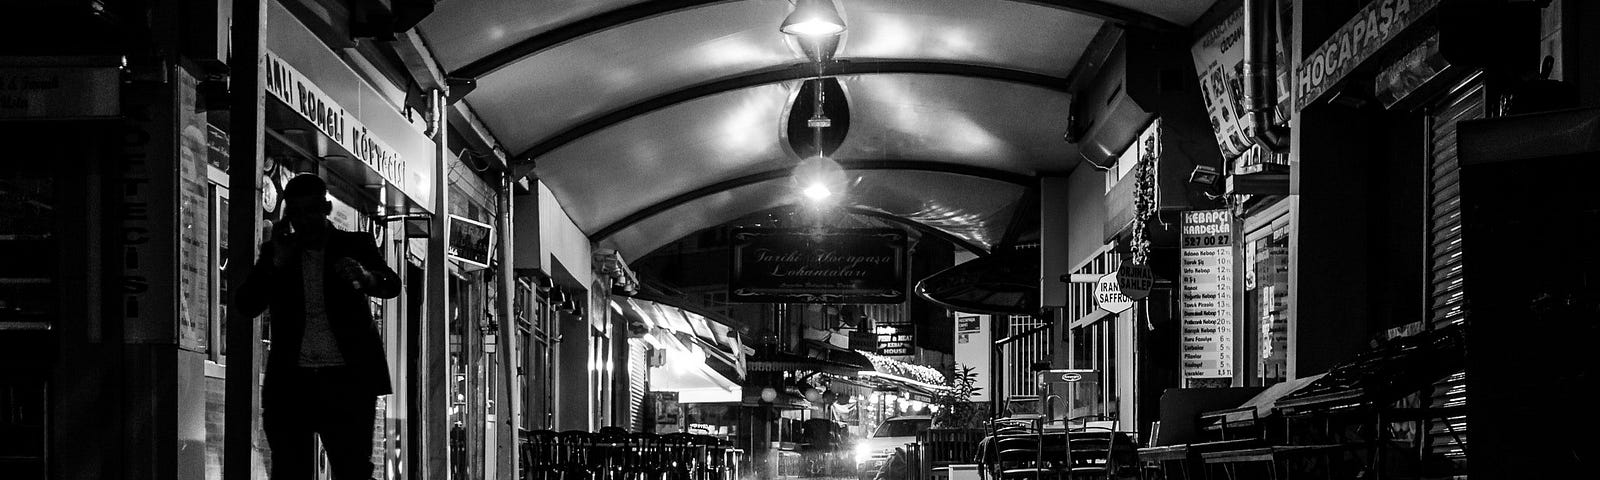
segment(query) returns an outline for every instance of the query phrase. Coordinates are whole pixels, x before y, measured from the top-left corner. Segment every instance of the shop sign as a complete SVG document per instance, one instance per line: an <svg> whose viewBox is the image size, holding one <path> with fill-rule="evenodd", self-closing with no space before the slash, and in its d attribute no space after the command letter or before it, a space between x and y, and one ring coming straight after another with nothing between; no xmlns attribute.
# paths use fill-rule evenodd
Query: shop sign
<svg viewBox="0 0 1600 480"><path fill-rule="evenodd" d="M1184 212L1182 227L1180 295L1181 338L1180 342L1181 370L1184 379L1215 378L1232 378L1234 363L1233 347L1234 337L1233 270L1234 262L1232 235L1233 215L1226 209Z"/></svg>
<svg viewBox="0 0 1600 480"><path fill-rule="evenodd" d="M747 303L899 303L904 302L907 282L906 235L898 229L815 229L739 228L733 234L732 257L729 290L729 301Z"/></svg>
<svg viewBox="0 0 1600 480"><path fill-rule="evenodd" d="M1325 42L1302 61L1295 72L1296 108L1301 109L1316 100L1332 86L1407 28L1438 5L1439 0L1375 0L1363 8L1349 21L1332 34Z"/></svg>
<svg viewBox="0 0 1600 480"><path fill-rule="evenodd" d="M915 326L910 324L900 324L896 325L878 325L874 330L876 337L876 354L884 356L911 356L914 352Z"/></svg>
<svg viewBox="0 0 1600 480"><path fill-rule="evenodd" d="M267 55L266 89L271 95L289 106L323 133L347 150L355 154L355 158L393 185L405 186L404 175L406 171L406 161L400 154L376 136L358 119L337 102L282 59L270 51Z"/></svg>
<svg viewBox="0 0 1600 480"><path fill-rule="evenodd" d="M1246 108L1242 96L1243 81L1242 76L1247 44L1243 37L1243 9L1239 7L1218 25L1197 38L1191 49L1206 111L1224 160L1232 160L1250 151L1255 142L1244 134L1244 124L1247 120ZM1275 121L1282 123L1288 120L1287 104L1291 99L1287 74L1288 57L1284 41L1273 41L1274 54L1281 71L1271 73L1278 76L1278 91L1273 93L1278 99L1279 110L1274 113ZM1280 31L1286 31L1292 19L1288 14L1290 6L1280 4Z"/></svg>
<svg viewBox="0 0 1600 480"><path fill-rule="evenodd" d="M1428 82L1436 78L1451 65L1443 56L1440 49L1440 35L1435 33L1424 40L1414 49L1377 74L1374 79L1374 96L1388 109L1410 96Z"/></svg>
<svg viewBox="0 0 1600 480"><path fill-rule="evenodd" d="M1117 273L1117 281L1119 289L1125 296L1132 300L1141 300L1149 296L1154 284L1154 276L1150 266L1142 264L1135 264L1130 262L1122 264Z"/></svg>
<svg viewBox="0 0 1600 480"><path fill-rule="evenodd" d="M489 257L493 241L493 229L490 225L450 214L449 237L447 255L452 259L481 268L487 268L489 264Z"/></svg>
<svg viewBox="0 0 1600 480"><path fill-rule="evenodd" d="M978 316L974 315L963 315L957 318L957 331L964 333L981 331L982 320Z"/></svg>
<svg viewBox="0 0 1600 480"><path fill-rule="evenodd" d="M1039 385L1060 384L1089 383L1099 383L1099 371L1090 369L1051 369L1042 371L1038 373L1038 381Z"/></svg>
<svg viewBox="0 0 1600 480"><path fill-rule="evenodd" d="M119 67L0 67L0 119L48 119L111 118L119 115L121 77Z"/></svg>
<svg viewBox="0 0 1600 480"><path fill-rule="evenodd" d="M1101 277L1095 288L1095 299L1099 307L1113 314L1120 314L1133 306L1134 301L1122 293L1115 272Z"/></svg>

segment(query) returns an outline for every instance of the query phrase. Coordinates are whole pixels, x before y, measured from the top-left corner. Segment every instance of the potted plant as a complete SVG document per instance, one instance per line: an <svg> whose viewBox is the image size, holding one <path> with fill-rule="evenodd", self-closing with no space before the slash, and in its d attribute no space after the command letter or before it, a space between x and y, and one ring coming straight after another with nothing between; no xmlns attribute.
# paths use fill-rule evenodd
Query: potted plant
<svg viewBox="0 0 1600 480"><path fill-rule="evenodd" d="M932 425L933 429L948 430L982 429L986 414L983 404L972 401L972 397L982 388L976 385L977 376L973 367L957 364L942 383L945 388L935 392L931 399L933 404L937 406L933 414Z"/></svg>

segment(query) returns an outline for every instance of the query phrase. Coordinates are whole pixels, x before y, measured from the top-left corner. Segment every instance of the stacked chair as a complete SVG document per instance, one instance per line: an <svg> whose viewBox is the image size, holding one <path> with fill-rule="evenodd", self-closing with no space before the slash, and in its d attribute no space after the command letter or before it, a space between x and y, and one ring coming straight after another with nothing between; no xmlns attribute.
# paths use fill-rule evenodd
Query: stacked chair
<svg viewBox="0 0 1600 480"><path fill-rule="evenodd" d="M519 446L524 475L521 480L734 480L738 453L727 443L708 436L683 433L660 435L608 427L599 432L539 430L525 433Z"/></svg>
<svg viewBox="0 0 1600 480"><path fill-rule="evenodd" d="M1048 419L1041 418L1030 423L1008 422L1002 419L991 420L991 434L981 442L979 455L980 473L990 480L1051 480L1108 479L1116 478L1123 469L1118 455L1117 440L1121 435L1115 431L1115 423L1105 424L1084 419L1063 420L1060 430L1047 429Z"/></svg>

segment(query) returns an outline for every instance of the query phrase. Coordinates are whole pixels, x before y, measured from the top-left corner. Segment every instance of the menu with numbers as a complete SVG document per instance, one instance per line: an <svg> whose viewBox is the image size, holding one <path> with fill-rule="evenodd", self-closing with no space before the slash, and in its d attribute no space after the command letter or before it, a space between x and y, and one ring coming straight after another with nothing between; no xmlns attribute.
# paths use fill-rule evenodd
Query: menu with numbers
<svg viewBox="0 0 1600 480"><path fill-rule="evenodd" d="M1234 369L1234 319L1232 227L1233 219L1229 210L1184 211L1182 229L1181 266L1181 369L1186 384L1192 379L1232 377Z"/></svg>

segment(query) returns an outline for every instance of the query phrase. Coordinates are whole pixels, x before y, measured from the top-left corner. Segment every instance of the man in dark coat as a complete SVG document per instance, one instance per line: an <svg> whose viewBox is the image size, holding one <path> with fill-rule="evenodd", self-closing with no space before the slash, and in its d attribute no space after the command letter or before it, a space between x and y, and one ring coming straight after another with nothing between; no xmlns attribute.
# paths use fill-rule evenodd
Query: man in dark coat
<svg viewBox="0 0 1600 480"><path fill-rule="evenodd" d="M395 298L402 289L398 276L384 261L371 234L338 230L326 218L332 212L325 183L315 175L303 174L291 179L283 189L284 219L276 223L255 264L233 301L245 319L271 309L272 339L262 393L263 428L273 453L271 473L272 480L311 480L315 474L314 434L321 438L335 480L370 480L374 469L371 456L376 396L392 393L382 338L371 316L368 297Z"/></svg>

